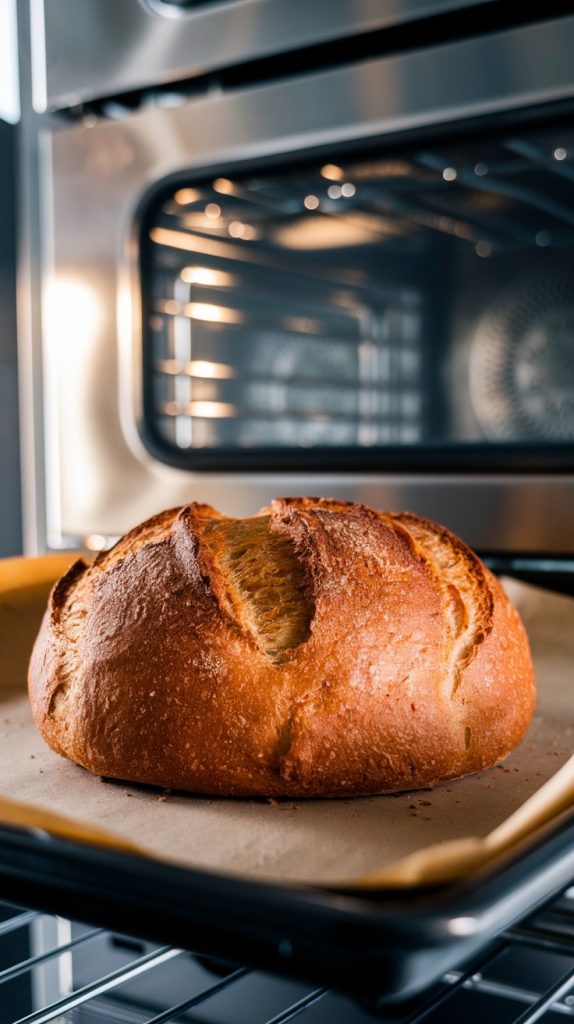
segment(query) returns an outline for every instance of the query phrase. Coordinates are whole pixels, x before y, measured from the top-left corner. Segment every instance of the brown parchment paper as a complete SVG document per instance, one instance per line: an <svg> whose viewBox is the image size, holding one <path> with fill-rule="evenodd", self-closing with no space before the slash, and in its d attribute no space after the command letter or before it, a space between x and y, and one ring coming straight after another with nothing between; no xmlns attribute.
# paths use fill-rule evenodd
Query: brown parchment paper
<svg viewBox="0 0 574 1024"><path fill-rule="evenodd" d="M200 869L283 883L405 885L447 879L470 872L504 851L545 821L574 804L574 693L574 600L508 580L507 589L522 615L530 638L538 680L539 703L532 726L521 746L501 765L479 775L425 791L378 797L298 802L213 799L159 791L122 783L105 782L52 753L36 732L30 714L23 675L24 656L10 659L11 673L0 670L0 820L27 825L93 842L134 848L153 857ZM0 644L6 641L6 614L13 610L0 590Z"/></svg>

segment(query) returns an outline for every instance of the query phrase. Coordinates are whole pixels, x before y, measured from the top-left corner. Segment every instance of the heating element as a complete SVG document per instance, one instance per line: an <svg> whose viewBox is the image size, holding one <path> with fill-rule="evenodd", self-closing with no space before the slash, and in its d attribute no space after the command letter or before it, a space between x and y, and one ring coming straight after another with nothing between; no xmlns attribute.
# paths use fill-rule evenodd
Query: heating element
<svg viewBox="0 0 574 1024"><path fill-rule="evenodd" d="M297 1019L308 1024L367 1024L374 1016L336 991L203 957L201 953L171 948L53 916L0 903L0 1019L3 1024L110 1024L181 1024L200 1021L206 1024L280 1024ZM530 1024L535 1021L574 1017L574 886L527 920L503 934L487 951L461 971L447 973L433 990L410 1005L379 1011L375 1019L396 1024L475 1022L488 1020L494 1024Z"/></svg>

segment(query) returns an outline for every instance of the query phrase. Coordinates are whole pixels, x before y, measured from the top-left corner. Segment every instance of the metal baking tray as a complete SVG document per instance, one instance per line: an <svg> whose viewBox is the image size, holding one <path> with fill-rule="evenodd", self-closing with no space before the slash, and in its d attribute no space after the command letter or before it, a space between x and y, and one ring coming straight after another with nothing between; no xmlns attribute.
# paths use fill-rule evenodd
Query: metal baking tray
<svg viewBox="0 0 574 1024"><path fill-rule="evenodd" d="M149 940L167 943L337 988L374 1007L410 998L437 981L448 970L461 967L499 934L565 887L574 878L574 809L496 866L468 880L434 889L401 891L331 891L310 887L263 884L165 864L146 858L59 839L40 831L0 827L0 897L18 904L80 919L88 923L131 932Z"/></svg>

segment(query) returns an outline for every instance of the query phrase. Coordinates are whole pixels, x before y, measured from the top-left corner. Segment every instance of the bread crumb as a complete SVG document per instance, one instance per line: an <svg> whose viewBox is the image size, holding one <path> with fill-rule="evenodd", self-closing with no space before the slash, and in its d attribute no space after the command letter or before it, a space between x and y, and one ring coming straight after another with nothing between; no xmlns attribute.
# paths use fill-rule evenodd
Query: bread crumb
<svg viewBox="0 0 574 1024"><path fill-rule="evenodd" d="M432 806L432 802L428 800L419 800L419 804L422 806Z"/></svg>
<svg viewBox="0 0 574 1024"><path fill-rule="evenodd" d="M34 754L30 754L30 759L35 759L35 755Z"/></svg>
<svg viewBox="0 0 574 1024"><path fill-rule="evenodd" d="M414 810L416 810L416 804L409 804L409 809Z"/></svg>
<svg viewBox="0 0 574 1024"><path fill-rule="evenodd" d="M265 799L265 803L271 806L278 806L278 801L272 797L268 797Z"/></svg>
<svg viewBox="0 0 574 1024"><path fill-rule="evenodd" d="M171 789L165 789L162 793L158 798L159 803L160 802L165 802L167 799L171 794Z"/></svg>

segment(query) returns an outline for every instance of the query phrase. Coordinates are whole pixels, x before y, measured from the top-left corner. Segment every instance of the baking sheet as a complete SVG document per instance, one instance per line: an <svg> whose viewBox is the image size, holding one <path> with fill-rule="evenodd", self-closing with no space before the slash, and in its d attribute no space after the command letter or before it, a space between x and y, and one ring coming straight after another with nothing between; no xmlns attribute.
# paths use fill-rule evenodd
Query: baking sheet
<svg viewBox="0 0 574 1024"><path fill-rule="evenodd" d="M504 763L482 774L429 790L377 797L309 801L229 800L170 793L123 783L104 782L51 752L35 730L28 705L22 669L0 672L0 819L31 823L58 832L58 821L45 815L64 815L79 838L97 842L116 839L121 846L130 845L157 858L196 868L267 881L320 884L345 884L366 877L377 884L400 885L465 873L527 832L536 823L574 802L574 761L564 768L574 748L574 696L571 677L574 664L574 600L511 581L507 587L525 622L532 647L539 688L539 703L531 728L521 746ZM523 805L552 778L550 786L524 812Z"/></svg>

